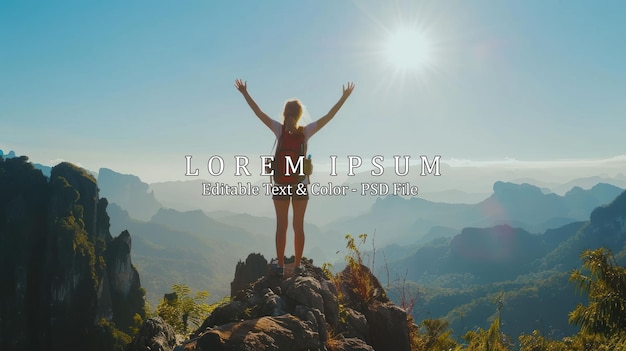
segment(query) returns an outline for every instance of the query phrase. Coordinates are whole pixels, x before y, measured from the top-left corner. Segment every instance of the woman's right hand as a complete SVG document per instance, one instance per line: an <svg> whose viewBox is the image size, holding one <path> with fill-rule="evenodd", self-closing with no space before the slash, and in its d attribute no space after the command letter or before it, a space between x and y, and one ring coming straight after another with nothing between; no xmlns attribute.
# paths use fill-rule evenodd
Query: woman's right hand
<svg viewBox="0 0 626 351"><path fill-rule="evenodd" d="M235 84L235 86L242 94L247 92L247 81L243 81L240 79L236 79Z"/></svg>
<svg viewBox="0 0 626 351"><path fill-rule="evenodd" d="M347 84L347 88L344 84L344 86L342 86L342 96L345 98L349 97L353 90L355 86L356 85L352 82L348 82Z"/></svg>

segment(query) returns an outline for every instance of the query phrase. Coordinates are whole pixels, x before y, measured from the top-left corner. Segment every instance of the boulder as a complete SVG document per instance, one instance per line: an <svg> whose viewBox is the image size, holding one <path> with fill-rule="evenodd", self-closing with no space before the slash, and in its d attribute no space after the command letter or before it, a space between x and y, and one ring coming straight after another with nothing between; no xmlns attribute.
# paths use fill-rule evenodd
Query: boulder
<svg viewBox="0 0 626 351"><path fill-rule="evenodd" d="M340 325L340 333L347 338L358 338L367 341L369 338L370 331L368 322L365 316L360 312L350 308L346 308L342 315L342 320L345 322Z"/></svg>
<svg viewBox="0 0 626 351"><path fill-rule="evenodd" d="M139 331L127 348L127 351L146 351L153 350L172 351L176 343L175 330L160 317L154 317L145 321L140 328Z"/></svg>
<svg viewBox="0 0 626 351"><path fill-rule="evenodd" d="M368 322L370 331L369 338L374 349L378 351L410 351L410 342L407 312L391 302L382 303L378 301L374 301L373 303L367 306L367 310L365 316Z"/></svg>
<svg viewBox="0 0 626 351"><path fill-rule="evenodd" d="M321 287L320 282L311 277L296 276L285 281L285 296L294 301L296 305L303 305L320 310L323 314L324 310L324 301L321 294Z"/></svg>
<svg viewBox="0 0 626 351"><path fill-rule="evenodd" d="M317 350L322 346L317 332L311 329L308 324L291 315L286 315L275 317L265 317L227 324L206 330L196 339L186 345L185 350L208 351L224 350L267 351L294 351Z"/></svg>
<svg viewBox="0 0 626 351"><path fill-rule="evenodd" d="M332 340L329 344L328 350L331 351L376 351L372 347L362 340L358 338L339 338L341 339Z"/></svg>

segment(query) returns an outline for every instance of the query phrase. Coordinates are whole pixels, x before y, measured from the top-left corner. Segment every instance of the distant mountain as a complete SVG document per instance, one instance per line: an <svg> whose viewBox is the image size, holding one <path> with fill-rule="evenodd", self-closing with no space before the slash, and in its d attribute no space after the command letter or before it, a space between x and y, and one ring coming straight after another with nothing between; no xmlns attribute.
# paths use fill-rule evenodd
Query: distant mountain
<svg viewBox="0 0 626 351"><path fill-rule="evenodd" d="M100 195L107 198L109 202L118 204L128 212L131 217L141 220L149 220L162 206L156 199L152 191L149 191L149 185L141 181L138 176L127 174L121 174L107 168L101 168L98 173L98 182L100 190Z"/></svg>
<svg viewBox="0 0 626 351"><path fill-rule="evenodd" d="M598 184L588 190L576 187L563 196L552 193L545 194L539 187L528 184L516 184L501 182L495 182L493 188L493 195L476 204L452 204L431 202L420 198L404 198L393 196L378 199L367 213L349 219L334 222L325 227L341 231L363 232L371 233L375 230L386 233L384 244L391 242L409 244L419 242L433 227L442 226L451 228L476 227L486 227L503 224L524 229L529 232L537 233L572 222L586 220L594 208L610 201L623 190L609 184Z"/></svg>
<svg viewBox="0 0 626 351"><path fill-rule="evenodd" d="M149 186L154 192L156 199L165 207L185 211L200 209L207 213L223 211L234 213L243 213L253 216L274 218L275 214L271 197L264 193L263 183L269 180L265 179L252 182L253 185L258 186L262 189L262 193L257 196L202 196L203 183L214 183L214 180L195 179L195 180L153 183ZM307 220L320 226L338 218L362 213L368 210L376 198L369 196L362 196L356 193L349 192L346 196L311 196L307 209ZM314 181L324 184L323 178L319 176ZM242 180L232 182L222 181L232 186Z"/></svg>
<svg viewBox="0 0 626 351"><path fill-rule="evenodd" d="M619 188L626 189L626 175L620 173L613 177L601 176L596 176L580 178L575 179L566 183L562 184L555 185L550 188L557 193L565 193L570 189L574 187L579 187L584 189L588 189L592 187L597 184L601 183L610 184Z"/></svg>
<svg viewBox="0 0 626 351"><path fill-rule="evenodd" d="M588 222L574 222L555 229L549 229L541 234L532 234L520 228L514 228L507 225L500 225L484 228L465 228L453 238L433 244L417 247L413 254L398 260L391 260L391 266L394 271L409 271L408 278L415 281L424 281L425 275L454 273L463 274L468 273L474 276L477 282L493 282L505 279L514 279L520 275L549 270L569 271L579 265L579 255L585 249L605 247L617 252L623 250L626 238L626 192L623 192L608 205L601 206L594 209Z"/></svg>
<svg viewBox="0 0 626 351"><path fill-rule="evenodd" d="M342 260L344 257L337 254L337 249L345 246L345 233L330 229L322 229L312 221L307 219L304 226L306 243L304 253L309 259L313 259L316 262L334 262L337 260ZM258 242L269 243L273 245L274 241L276 226L276 221L274 218L255 216L245 213L235 213L227 211L216 211L207 213L208 216L222 223L235 228L239 228L245 232L255 235ZM287 252L291 252L291 244L293 236L291 228L288 228L288 243ZM273 246L269 253L274 253Z"/></svg>
<svg viewBox="0 0 626 351"><path fill-rule="evenodd" d="M231 183L221 180L194 179L186 181L170 181L150 184L150 187L154 192L156 199L167 208L173 208L182 211L187 211L199 209L206 212L221 211L227 211L241 213L246 213L257 216L274 216L274 210L271 204L271 197L262 192L257 196L229 196L223 195L203 196L203 183L211 183L220 182L230 185L235 185L239 182L246 184L246 180L237 180L237 182ZM262 180L251 184L258 186L262 189Z"/></svg>
<svg viewBox="0 0 626 351"><path fill-rule="evenodd" d="M161 208L157 212L151 219L150 222L177 229L214 239L222 240L226 242L246 243L253 244L256 238L253 235L239 228L227 225L208 216L203 212L199 210L182 212L171 209L165 209Z"/></svg>
<svg viewBox="0 0 626 351"><path fill-rule="evenodd" d="M442 176L420 176L419 165L412 165L406 177L397 176L392 168L386 167L383 175L379 177L372 176L367 169L369 163L365 163L354 176L346 176L346 169L338 166L338 176L330 176L323 166L317 168L310 180L325 186L329 183L339 186L346 186L359 191L340 196L313 196L307 209L307 219L319 226L329 227L354 217L369 213L378 196L370 194L362 196L360 192L361 184L407 182L419 186L419 198L432 202L456 204L476 204L483 201L493 193L493 184L497 181L519 184L526 183L539 187L544 194L552 193L563 195L572 188L576 186L587 189L598 183L610 184L622 189L626 188L626 179L623 175L580 178L569 181L566 187L561 186L563 179L569 180L575 174L584 176L590 173L588 168L570 169L567 174L562 170L553 171L545 168L528 169L526 173L538 178L521 178L519 170L514 168L485 166L477 167L453 167L445 163L440 164ZM149 184L158 201L166 207L184 211L200 209L206 212L223 211L246 213L254 216L269 217L274 216L270 198L266 196L239 197L225 196L201 196L203 182L222 182L230 184L250 181L247 177L230 177L225 175L211 179L190 178L184 181L172 181ZM546 227L541 224L534 228L524 227L531 232L543 231ZM252 184L259 185L269 180L250 177ZM548 224L557 226L568 222L562 221ZM504 221L499 224L515 224ZM457 229L470 224L465 223Z"/></svg>
<svg viewBox="0 0 626 351"><path fill-rule="evenodd" d="M126 228L134 234L133 251L133 259L143 279L147 298L154 307L165 293L169 293L173 284L185 284L196 290L210 290L212 294L223 296L227 290L219 290L219 284L225 284L227 280L221 279L218 271L224 267L218 266L219 258L212 258L215 253L217 246L193 236L188 233L171 229L157 224L140 221L130 218L127 212L115 204L111 204L109 212L111 217L112 229ZM196 284L191 284L192 280Z"/></svg>
<svg viewBox="0 0 626 351"><path fill-rule="evenodd" d="M434 277L439 278L447 274L468 275L472 278L465 283L478 284L491 283L509 279L514 279L520 275L527 274L534 271L533 263L548 253L550 248L545 244L542 236L532 234L520 228L513 228L507 225L498 225L490 228L465 228L457 235L450 239L433 244L421 246L410 255L398 260L392 260L389 264L392 271L397 272L407 272L407 279L418 282L428 282Z"/></svg>
<svg viewBox="0 0 626 351"><path fill-rule="evenodd" d="M484 273L498 280L508 277L517 276L525 263L539 257L535 249L537 245L532 245L536 241L531 234L522 229L510 227L506 225L500 225L490 228L464 228L461 233L455 236L450 243L450 258L456 272L463 273Z"/></svg>
<svg viewBox="0 0 626 351"><path fill-rule="evenodd" d="M426 287L427 293L417 311L427 312L434 317L447 317L455 331L462 333L477 326L484 327L495 314L493 300L498 293L504 293L503 330L511 335L528 334L534 329L542 329L542 333L571 334L576 330L567 323L567 313L584 300L568 282L569 271L581 266L580 256L583 250L604 247L613 251L621 264L626 263L626 190L607 204L594 208L586 222L575 222L537 234L532 234L522 229L503 225L484 228L465 228L451 239L445 239L416 247L411 254L388 260L386 270L393 272L406 272L405 278ZM571 202L571 207L588 203L590 194L576 188L566 198ZM600 185L594 191L593 200L612 192L610 187ZM552 195L552 201L560 201Z"/></svg>
<svg viewBox="0 0 626 351"><path fill-rule="evenodd" d="M15 158L16 156L15 152L13 150L9 151L9 153L8 154L4 154L4 153L1 149L0 152L0 157L4 158L5 159L11 158Z"/></svg>
<svg viewBox="0 0 626 351"><path fill-rule="evenodd" d="M52 167L46 166L40 164L34 163L32 163L33 167L36 169L40 170L45 177L49 178L51 173ZM8 159L10 158L14 158L18 157L15 152L15 151L12 150L7 153L9 154L4 154L2 150L0 150L0 158Z"/></svg>
<svg viewBox="0 0 626 351"><path fill-rule="evenodd" d="M39 164L33 164L34 168L39 170L42 171L42 174L47 177L49 178L51 174L52 167L46 166Z"/></svg>
<svg viewBox="0 0 626 351"><path fill-rule="evenodd" d="M555 193L561 195L563 195L575 187L579 187L583 189L589 189L597 184L602 183L612 185L626 190L626 175L619 173L614 176L606 176L608 175L600 176L596 175L592 176L580 177L563 182L564 181L549 181L534 179L536 178L526 177L514 178L508 181L509 182L518 184L527 183L541 188L546 193Z"/></svg>
<svg viewBox="0 0 626 351"><path fill-rule="evenodd" d="M540 271L553 270L568 271L579 266L579 255L585 249L594 249L602 246L617 252L621 251L626 240L626 192L623 192L608 205L598 207L593 210L587 222L573 222L558 228L550 229L540 234L532 234L523 229L504 225L482 228L464 228L461 232L450 239L431 244L417 247L411 255L389 262L393 271L407 271L409 280L417 281L425 281L429 275L454 274L472 274L474 283L496 282L505 279L514 279L519 275L535 273Z"/></svg>
<svg viewBox="0 0 626 351"><path fill-rule="evenodd" d="M570 270L578 265L580 252L586 249L595 249L600 247L604 247L611 250L615 253L622 251L626 242L626 198L626 193L625 191L608 204L595 208L590 216L590 220L582 224L574 234L569 236L568 240L563 241L540 261L540 269L547 269L553 268L563 270Z"/></svg>
<svg viewBox="0 0 626 351"><path fill-rule="evenodd" d="M153 217L151 221L142 221L131 218L126 211L117 205L111 203L109 212L111 217L112 229L126 228L134 234L133 258L143 279L148 299L154 304L166 293L170 292L172 284L185 284L196 290L206 290L210 292L212 299L220 299L228 294L228 284L233 275L232 267L252 250L273 253L273 240L259 239L254 235L243 230L217 222L200 211L181 212L173 210L160 209Z"/></svg>
<svg viewBox="0 0 626 351"><path fill-rule="evenodd" d="M247 232L256 235L263 236L273 240L276 227L276 221L274 218L255 216L245 213L235 213L227 211L216 211L214 212L207 213L207 215L224 224L242 229Z"/></svg>
<svg viewBox="0 0 626 351"><path fill-rule="evenodd" d="M468 204L477 203L482 201L490 195L490 193L471 193L456 189L446 190L433 192L425 191L420 192L420 197L433 202L453 203Z"/></svg>
<svg viewBox="0 0 626 351"><path fill-rule="evenodd" d="M494 185L494 192L492 196L478 205L485 218L486 223L498 221L516 221L529 224L529 230L542 231L548 228L541 228L541 224L556 218L569 218L573 221L586 219L594 208L610 201L624 190L608 184L597 184L587 191L577 186L573 188L563 196L553 194L545 194L537 187L527 184L517 184L497 182Z"/></svg>
<svg viewBox="0 0 626 351"><path fill-rule="evenodd" d="M453 228L442 226L432 226L426 234L421 237L417 242L419 244L423 244L431 242L440 239L450 238L456 235L459 231Z"/></svg>

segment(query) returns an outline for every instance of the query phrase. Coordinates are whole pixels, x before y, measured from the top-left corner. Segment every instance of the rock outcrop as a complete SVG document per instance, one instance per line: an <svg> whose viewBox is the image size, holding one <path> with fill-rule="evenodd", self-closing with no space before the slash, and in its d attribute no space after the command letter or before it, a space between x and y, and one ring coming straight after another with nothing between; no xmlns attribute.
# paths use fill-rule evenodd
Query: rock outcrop
<svg viewBox="0 0 626 351"><path fill-rule="evenodd" d="M267 270L266 267L268 263L266 259L260 254L250 254L247 258L245 262L238 262L235 269L235 277L231 285L231 296L233 296L239 291L246 288L251 283L264 276Z"/></svg>
<svg viewBox="0 0 626 351"><path fill-rule="evenodd" d="M69 163L62 163L53 167L49 180L27 160L26 156L7 159L0 158L0 269L0 349L23 350L95 349L89 345L97 345L97 349L111 349L119 332L130 333L135 314L144 317L144 292L140 285L139 277L130 260L130 236L127 232L114 239L109 232L109 218L106 212L107 200L99 197L99 189L93 176L84 170ZM97 342L100 336L108 341Z"/></svg>
<svg viewBox="0 0 626 351"><path fill-rule="evenodd" d="M311 261L304 260L304 270L300 275L293 274L293 267L286 267L284 278L264 275L244 288L234 292L229 303L216 309L179 349L190 350L347 350L410 351L409 322L406 312L391 302L386 296L384 290L374 275L365 266L348 267L334 277L328 277L322 269L313 265ZM248 262L259 262L259 254L251 254L246 263L239 262L235 281L240 283L246 280L240 276L249 273Z"/></svg>
<svg viewBox="0 0 626 351"><path fill-rule="evenodd" d="M160 317L154 317L145 321L138 332L126 349L126 351L147 351L151 350L172 351L176 343L175 330Z"/></svg>

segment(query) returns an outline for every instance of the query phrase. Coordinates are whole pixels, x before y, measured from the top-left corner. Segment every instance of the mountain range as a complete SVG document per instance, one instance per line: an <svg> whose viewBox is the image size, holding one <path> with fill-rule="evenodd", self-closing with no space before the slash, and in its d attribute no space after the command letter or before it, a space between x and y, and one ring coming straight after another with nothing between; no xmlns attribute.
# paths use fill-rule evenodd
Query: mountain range
<svg viewBox="0 0 626 351"><path fill-rule="evenodd" d="M445 242L454 236L457 244L474 231L495 226L518 234L516 245L533 241L538 234L546 232L545 238L551 237L561 226L587 221L594 208L609 202L623 190L610 184L597 184L587 190L575 186L562 196L529 184L495 182L491 196L476 204L461 204L439 203L418 198L407 198L392 196L377 199L369 209L363 213L321 226L306 222L307 239L305 255L319 262L332 262L340 265L343 258L342 249L345 245L345 234L369 233L382 254L386 254L393 275L406 271L410 272L409 278L415 281L423 281L418 269L402 263L411 252L433 246L439 240ZM126 208L114 207L115 201L124 202L112 196L111 214L114 229L130 228L135 237L135 258L139 270L147 279L148 295L152 302L163 295L150 291L165 292L175 279L170 277L184 279L194 288L211 290L217 298L225 292L226 282L232 278L230 270L234 262L253 252L273 253L274 219L268 217L222 210L209 211L158 208L149 220L137 220L142 214L134 215L135 207L126 202ZM112 171L100 172L110 178L109 182L125 188L146 189L146 184L141 185L138 178L119 175ZM146 209L159 201L160 196L158 190L145 190L134 195L136 203L146 202ZM558 242L568 238L563 236L548 242L547 246L531 254L518 248L517 256L533 259L555 247ZM163 272L164 257L177 258L166 265L171 272ZM441 257L444 249L438 254L429 254ZM191 263L190 257L200 257ZM428 267L419 263L418 267Z"/></svg>
<svg viewBox="0 0 626 351"><path fill-rule="evenodd" d="M401 299L403 292L409 291L420 296L413 312L419 317L446 317L457 335L477 326L485 327L494 317L493 299L504 296L503 330L512 335L529 332L538 327L552 333L568 335L576 331L566 321L567 312L582 300L567 283L569 271L580 266L579 254L585 249L603 246L616 252L619 263L624 257L626 202L623 189L613 184L595 183L591 187L574 186L560 195L551 187L495 181L489 196L476 203L450 203L430 201L419 197L407 198L396 196L372 198L371 206L355 209L324 223L318 223L310 219L306 224L307 241L305 255L318 263L333 262L339 267L344 255L345 234L367 233L375 242L368 243L361 248L367 257L377 257L372 270L379 275L386 275L390 296ZM144 183L136 176L119 174L109 169L101 169L97 174L100 194L107 199L111 232L130 231L133 236L132 260L142 278L148 299L154 303L175 283L187 284L195 290L210 290L216 300L228 294L228 284L233 276L232 267L251 252L273 253L274 219L270 216L235 211L230 207L201 210L188 203L178 207L166 206L175 203L162 194L159 187ZM180 188L171 187L169 191L182 199L190 188L197 190L197 182L179 182ZM273 210L268 199L259 198L251 202L269 213ZM199 201L215 202L222 199L203 197L196 192ZM583 184L601 178L586 178L569 184Z"/></svg>
<svg viewBox="0 0 626 351"><path fill-rule="evenodd" d="M383 245L392 243L401 244L409 244L422 243L433 238L429 233L433 228L440 227L449 228L447 234L458 232L465 227L485 227L503 224L524 229L530 232L540 232L576 221L586 220L593 209L612 200L623 190L615 186L607 184L598 184L587 190L575 186L563 196L552 193L545 193L538 187L528 184L519 184L496 182L493 186L493 194L477 204L456 204L432 202L418 197L408 198L389 196L377 199L369 211L353 218L335 221L324 227L340 231L356 233L384 233L384 238L379 240Z"/></svg>

